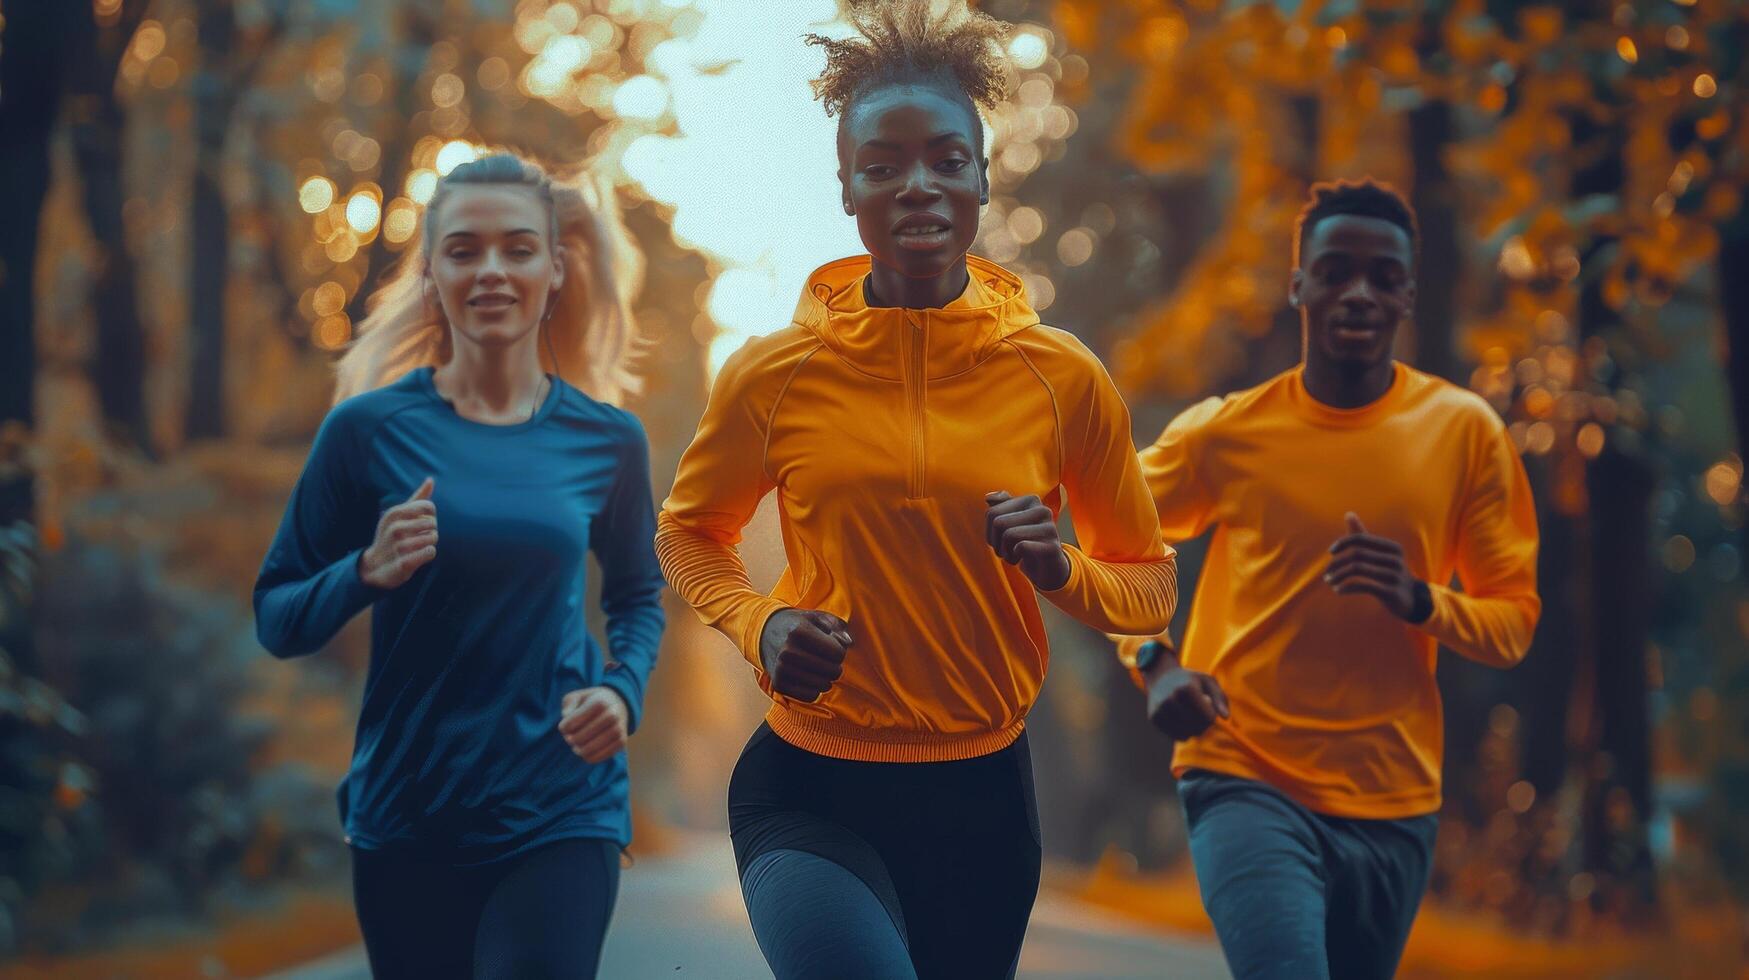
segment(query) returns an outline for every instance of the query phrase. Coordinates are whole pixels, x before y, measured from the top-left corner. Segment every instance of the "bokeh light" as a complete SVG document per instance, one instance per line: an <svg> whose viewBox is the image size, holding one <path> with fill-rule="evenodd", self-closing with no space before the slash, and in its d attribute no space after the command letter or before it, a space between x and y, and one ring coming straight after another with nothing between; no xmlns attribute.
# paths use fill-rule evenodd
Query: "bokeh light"
<svg viewBox="0 0 1749 980"><path fill-rule="evenodd" d="M1523 238L1519 236L1512 236L1503 246L1499 262L1501 271L1515 279L1528 279L1536 273L1536 263Z"/></svg>
<svg viewBox="0 0 1749 980"><path fill-rule="evenodd" d="M587 65L593 54L589 42L582 37L568 34L549 38L527 70L527 83L530 94L545 98L553 96L569 83L572 75Z"/></svg>
<svg viewBox="0 0 1749 980"><path fill-rule="evenodd" d="M299 202L301 210L310 214L316 214L326 210L335 200L336 188L333 182L326 177L315 176L305 180L299 189Z"/></svg>
<svg viewBox="0 0 1749 980"><path fill-rule="evenodd" d="M324 253L330 261L337 264L348 262L358 253L358 240L350 233L337 235L324 244Z"/></svg>
<svg viewBox="0 0 1749 980"><path fill-rule="evenodd" d="M1044 64L1049 55L1049 42L1034 28L1023 28L1015 31L1008 44L1007 49L1009 56L1017 67L1030 70L1038 68Z"/></svg>
<svg viewBox="0 0 1749 980"><path fill-rule="evenodd" d="M1509 807L1513 812L1522 814L1528 811L1536 799L1536 791L1534 786L1527 781L1521 780L1512 784L1507 793L1507 802Z"/></svg>
<svg viewBox="0 0 1749 980"><path fill-rule="evenodd" d="M1045 229L1045 219L1038 209L1028 206L1022 206L1011 213L1008 220L1008 230L1020 244L1029 244L1041 237Z"/></svg>
<svg viewBox="0 0 1749 980"><path fill-rule="evenodd" d="M352 332L351 322L344 313L338 313L323 317L317 321L312 330L312 341L318 348L331 351L339 349L350 341Z"/></svg>
<svg viewBox="0 0 1749 980"><path fill-rule="evenodd" d="M480 148L464 140L453 140L443 145L436 155L435 168L437 174L446 176L458 166L464 163L472 162L480 157Z"/></svg>
<svg viewBox="0 0 1749 980"><path fill-rule="evenodd" d="M167 90L174 86L180 78L180 66L174 59L167 57L154 61L147 75L147 81L154 88L161 90Z"/></svg>
<svg viewBox="0 0 1749 980"><path fill-rule="evenodd" d="M612 103L615 112L622 117L647 120L660 118L668 106L669 94L666 86L659 80L648 75L640 75L627 80L618 87L614 93Z"/></svg>
<svg viewBox="0 0 1749 980"><path fill-rule="evenodd" d="M381 216L381 205L376 195L366 190L360 190L351 195L346 206L346 219L349 226L360 235L368 234L376 229Z"/></svg>
<svg viewBox="0 0 1749 980"><path fill-rule="evenodd" d="M353 82L353 98L360 106L372 106L381 101L385 91L385 85L382 77L374 73L365 73L355 78Z"/></svg>
<svg viewBox="0 0 1749 980"><path fill-rule="evenodd" d="M545 19L552 27L554 31L560 34L568 34L578 26L580 18L577 8L566 2L557 2L547 10Z"/></svg>
<svg viewBox="0 0 1749 980"><path fill-rule="evenodd" d="M1021 276L1027 298L1035 309L1042 312L1053 306L1056 296L1056 288L1054 282L1047 276L1036 274L1026 274Z"/></svg>
<svg viewBox="0 0 1749 980"><path fill-rule="evenodd" d="M481 63L476 75L481 86L490 91L495 91L504 87L510 81L510 69L508 64L502 57L492 56Z"/></svg>
<svg viewBox="0 0 1749 980"><path fill-rule="evenodd" d="M431 89L431 96L434 105L445 108L452 107L458 104L465 94L465 87L461 79L453 73L443 73L434 80Z"/></svg>
<svg viewBox="0 0 1749 980"><path fill-rule="evenodd" d="M1670 572L1679 574L1686 571L1693 565L1696 555L1696 549L1691 539L1685 535L1677 534L1666 540L1662 550L1663 563Z"/></svg>
<svg viewBox="0 0 1749 980"><path fill-rule="evenodd" d="M1548 423L1541 420L1532 424L1527 428L1525 438L1525 447L1528 452L1538 455L1546 454L1554 447L1556 435L1554 428Z"/></svg>
<svg viewBox="0 0 1749 980"><path fill-rule="evenodd" d="M339 313L344 309L346 301L346 290L337 282L329 281L323 283L314 290L312 297L312 308L318 317L327 317Z"/></svg>
<svg viewBox="0 0 1749 980"><path fill-rule="evenodd" d="M436 171L426 168L419 168L410 173L406 181L405 188L408 197L416 204L423 206L428 204L435 192L439 179Z"/></svg>
<svg viewBox="0 0 1749 980"><path fill-rule="evenodd" d="M1704 481L1707 494L1719 507L1727 506L1736 501L1740 492L1742 472L1740 463L1733 459L1715 464L1707 470Z"/></svg>
<svg viewBox="0 0 1749 980"><path fill-rule="evenodd" d="M1085 264L1092 256L1095 245L1094 236L1088 228L1078 227L1065 232L1059 239L1057 245L1058 256L1065 266L1075 267Z"/></svg>
<svg viewBox="0 0 1749 980"><path fill-rule="evenodd" d="M141 22L134 35L131 54L142 61L151 61L164 51L166 43L166 34L161 24L155 20L146 20Z"/></svg>
<svg viewBox="0 0 1749 980"><path fill-rule="evenodd" d="M401 244L411 239L417 229L418 219L418 209L407 198L397 198L389 207L383 223L383 232L388 241L393 244Z"/></svg>

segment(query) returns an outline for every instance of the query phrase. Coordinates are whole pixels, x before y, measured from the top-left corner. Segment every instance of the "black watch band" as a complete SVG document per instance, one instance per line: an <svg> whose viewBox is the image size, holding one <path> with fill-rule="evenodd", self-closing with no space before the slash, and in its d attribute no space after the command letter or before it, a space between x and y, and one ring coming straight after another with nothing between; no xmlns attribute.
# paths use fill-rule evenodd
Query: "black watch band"
<svg viewBox="0 0 1749 980"><path fill-rule="evenodd" d="M1418 625L1426 622L1431 616L1433 612L1433 597L1429 586L1425 581L1417 580L1412 588L1413 600L1408 621L1412 624Z"/></svg>

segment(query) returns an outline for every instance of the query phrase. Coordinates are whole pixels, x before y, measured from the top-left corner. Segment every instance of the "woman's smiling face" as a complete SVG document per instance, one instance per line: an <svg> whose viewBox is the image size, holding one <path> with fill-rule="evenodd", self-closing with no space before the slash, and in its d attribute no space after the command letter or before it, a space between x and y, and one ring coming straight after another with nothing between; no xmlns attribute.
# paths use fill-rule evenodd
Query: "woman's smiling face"
<svg viewBox="0 0 1749 980"><path fill-rule="evenodd" d="M434 223L428 276L451 330L472 343L487 346L513 345L537 329L553 294L563 282L563 266L550 240L552 217L534 187L483 184L457 186L446 195L431 218Z"/></svg>

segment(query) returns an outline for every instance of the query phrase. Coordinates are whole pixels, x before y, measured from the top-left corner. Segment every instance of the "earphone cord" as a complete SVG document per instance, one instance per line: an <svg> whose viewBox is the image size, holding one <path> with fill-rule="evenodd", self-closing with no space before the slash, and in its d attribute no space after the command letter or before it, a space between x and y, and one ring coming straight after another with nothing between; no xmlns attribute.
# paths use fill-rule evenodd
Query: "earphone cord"
<svg viewBox="0 0 1749 980"><path fill-rule="evenodd" d="M551 362L554 375L561 377L559 364L548 323L550 322L552 307L549 300L548 312L539 326ZM529 420L531 421L541 402L539 395L545 389L537 385L537 396L530 409ZM547 375L543 372L542 382L548 381Z"/></svg>

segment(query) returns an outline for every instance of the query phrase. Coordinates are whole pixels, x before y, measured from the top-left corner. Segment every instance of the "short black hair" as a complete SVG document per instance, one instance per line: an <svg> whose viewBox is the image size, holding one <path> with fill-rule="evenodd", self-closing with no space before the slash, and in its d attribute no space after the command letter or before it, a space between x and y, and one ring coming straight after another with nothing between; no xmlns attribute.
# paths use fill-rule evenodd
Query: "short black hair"
<svg viewBox="0 0 1749 980"><path fill-rule="evenodd" d="M1385 220L1402 228L1409 238L1412 258L1418 259L1420 242L1418 224L1414 211L1403 196L1390 185L1370 178L1357 181L1320 182L1312 186L1306 204L1297 217L1294 262L1296 268L1301 264L1307 242L1317 223L1326 218L1341 215L1350 215Z"/></svg>
<svg viewBox="0 0 1749 980"><path fill-rule="evenodd" d="M909 84L936 88L967 108L972 118L974 151L982 156L984 133L979 107L994 109L1002 100L1007 80L1006 66L997 46L1008 34L1009 26L969 7L961 0L937 10L930 0L851 0L846 13L857 33L841 41L810 33L806 43L822 47L828 56L825 71L812 85L829 114L838 116L838 137L841 148L851 106L869 93L895 85Z"/></svg>

